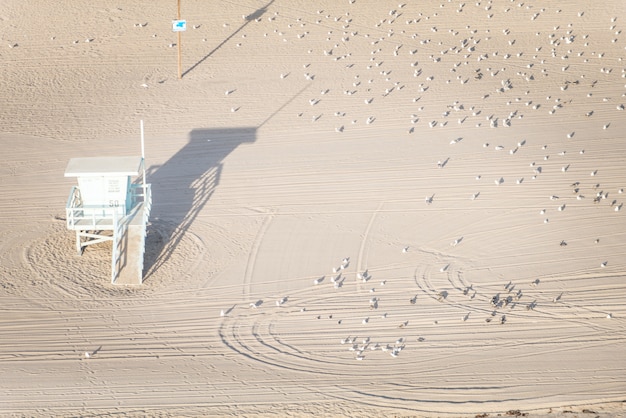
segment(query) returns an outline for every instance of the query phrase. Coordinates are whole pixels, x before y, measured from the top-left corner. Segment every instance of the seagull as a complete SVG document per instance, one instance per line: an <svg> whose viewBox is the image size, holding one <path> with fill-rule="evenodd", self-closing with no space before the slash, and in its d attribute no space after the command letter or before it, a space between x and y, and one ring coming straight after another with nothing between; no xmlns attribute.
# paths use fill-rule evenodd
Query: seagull
<svg viewBox="0 0 626 418"><path fill-rule="evenodd" d="M90 358L91 356L91 354L89 352L85 352L84 355L85 358Z"/></svg>
<svg viewBox="0 0 626 418"><path fill-rule="evenodd" d="M605 261L601 263L601 267L603 267L603 268L607 266L608 263L609 262Z"/></svg>
<svg viewBox="0 0 626 418"><path fill-rule="evenodd" d="M365 317L367 318L365 318L362 320L362 324L367 324L369 322L369 318Z"/></svg>
<svg viewBox="0 0 626 418"><path fill-rule="evenodd" d="M280 306L286 302L287 301L287 297L284 297L280 298L280 299L276 301L276 306Z"/></svg>
<svg viewBox="0 0 626 418"><path fill-rule="evenodd" d="M319 284L323 281L324 277L321 277L314 280L314 285L318 285Z"/></svg>
<svg viewBox="0 0 626 418"><path fill-rule="evenodd" d="M222 309L220 312L220 316L223 317L226 315L225 311Z"/></svg>
<svg viewBox="0 0 626 418"><path fill-rule="evenodd" d="M407 246L403 248L402 251L403 253L407 253L409 248L408 246Z"/></svg>

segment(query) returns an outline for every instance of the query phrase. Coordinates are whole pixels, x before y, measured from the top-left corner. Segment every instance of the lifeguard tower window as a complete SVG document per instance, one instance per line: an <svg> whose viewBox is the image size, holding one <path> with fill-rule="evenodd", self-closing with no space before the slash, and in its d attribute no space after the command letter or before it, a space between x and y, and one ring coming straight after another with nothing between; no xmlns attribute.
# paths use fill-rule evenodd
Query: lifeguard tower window
<svg viewBox="0 0 626 418"><path fill-rule="evenodd" d="M150 185L145 183L145 178L141 184L132 184L132 177L138 177L143 167L143 157L100 157L74 158L69 161L65 173L65 177L76 177L79 185L72 188L66 207L67 228L76 231L76 245L78 253L82 253L84 247L106 241L113 241L112 282L120 284L141 284L146 227L151 207L151 196Z"/></svg>

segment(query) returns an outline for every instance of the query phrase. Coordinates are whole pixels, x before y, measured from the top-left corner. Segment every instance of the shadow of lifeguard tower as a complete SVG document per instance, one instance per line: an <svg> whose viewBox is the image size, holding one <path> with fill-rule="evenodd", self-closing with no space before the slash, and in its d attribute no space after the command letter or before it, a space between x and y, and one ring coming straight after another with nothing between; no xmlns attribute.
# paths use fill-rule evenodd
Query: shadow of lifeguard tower
<svg viewBox="0 0 626 418"><path fill-rule="evenodd" d="M147 171L147 177L150 181L154 198L151 215L151 224L148 228L147 245L150 249L145 255L145 275L147 279L170 258L182 241L187 231L203 209L220 183L224 159L241 144L256 142L257 127L241 127L236 128L196 129L190 131L188 143L166 162L159 166L151 166Z"/></svg>

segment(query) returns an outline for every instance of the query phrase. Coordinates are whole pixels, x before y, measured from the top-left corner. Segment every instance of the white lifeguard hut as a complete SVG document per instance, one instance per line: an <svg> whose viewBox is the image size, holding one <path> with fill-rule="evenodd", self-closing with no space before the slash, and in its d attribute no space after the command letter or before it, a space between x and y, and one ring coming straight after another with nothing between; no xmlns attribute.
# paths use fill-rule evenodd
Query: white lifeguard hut
<svg viewBox="0 0 626 418"><path fill-rule="evenodd" d="M140 285L143 281L143 262L148 221L151 208L151 185L145 183L144 157L133 157L100 157L72 158L66 168L65 177L77 177L78 186L73 186L66 205L66 216L67 228L76 232L76 249L80 255L86 246L112 240L112 274L111 279L113 284ZM141 174L141 183L137 180Z"/></svg>

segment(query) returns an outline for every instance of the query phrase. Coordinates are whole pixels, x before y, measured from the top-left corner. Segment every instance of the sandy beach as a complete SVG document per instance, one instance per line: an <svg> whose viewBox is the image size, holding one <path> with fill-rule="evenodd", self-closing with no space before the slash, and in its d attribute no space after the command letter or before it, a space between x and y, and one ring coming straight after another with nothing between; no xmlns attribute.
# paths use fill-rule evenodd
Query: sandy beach
<svg viewBox="0 0 626 418"><path fill-rule="evenodd" d="M171 23L177 16L176 1L4 1L0 6L0 97L0 147L0 416L219 416L626 417L626 193L626 33L626 4L619 0L603 2L443 1L408 2L364 0L293 0L181 1L181 15L188 23L179 45ZM104 242L77 254L73 231L67 230L65 205L75 179L63 177L70 157L140 155L140 120L145 124L146 179L152 186L153 203L147 235L143 286L111 285L111 244ZM180 46L182 79L177 78L177 53Z"/></svg>

